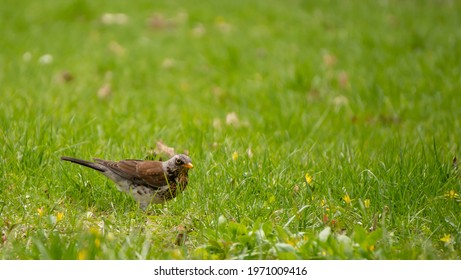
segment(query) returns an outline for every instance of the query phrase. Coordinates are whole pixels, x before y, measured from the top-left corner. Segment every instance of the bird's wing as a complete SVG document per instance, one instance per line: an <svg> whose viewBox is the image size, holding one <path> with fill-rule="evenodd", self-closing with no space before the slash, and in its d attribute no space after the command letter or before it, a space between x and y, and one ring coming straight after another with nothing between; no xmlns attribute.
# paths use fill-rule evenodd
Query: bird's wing
<svg viewBox="0 0 461 280"><path fill-rule="evenodd" d="M148 184L152 186L164 186L168 184L167 178L162 166L162 163L158 161L140 161L138 165L137 166L137 171L140 177Z"/></svg>
<svg viewBox="0 0 461 280"><path fill-rule="evenodd" d="M163 170L161 162L155 161L131 160L122 160L117 162L102 160L94 159L99 163L105 166L110 170L119 176L123 178L131 181L136 184L148 186L157 189L168 184Z"/></svg>

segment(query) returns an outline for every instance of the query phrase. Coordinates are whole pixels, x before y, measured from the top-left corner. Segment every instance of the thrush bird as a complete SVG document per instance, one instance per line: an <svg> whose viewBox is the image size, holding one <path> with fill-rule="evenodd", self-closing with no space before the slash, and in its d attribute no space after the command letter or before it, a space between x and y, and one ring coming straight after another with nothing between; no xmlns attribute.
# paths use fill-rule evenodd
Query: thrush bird
<svg viewBox="0 0 461 280"><path fill-rule="evenodd" d="M94 159L94 162L64 156L60 158L65 161L69 161L78 164L97 170L110 179L115 182L119 190L131 194L134 199L140 203L140 206L144 211L150 203L159 204L174 198L185 189L188 183L188 172L193 166L191 160L187 155L179 154L165 161L135 160L130 159L118 161L111 161L99 159Z"/></svg>

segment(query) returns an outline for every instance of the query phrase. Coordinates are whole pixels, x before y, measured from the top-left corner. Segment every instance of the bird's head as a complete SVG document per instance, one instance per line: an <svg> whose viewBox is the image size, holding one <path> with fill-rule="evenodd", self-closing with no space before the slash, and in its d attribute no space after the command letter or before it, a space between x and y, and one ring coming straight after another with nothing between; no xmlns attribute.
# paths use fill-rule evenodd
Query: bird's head
<svg viewBox="0 0 461 280"><path fill-rule="evenodd" d="M192 161L187 155L181 154L179 154L174 156L165 162L164 165L165 166L168 173L178 174L181 173L187 173L189 169L193 168Z"/></svg>

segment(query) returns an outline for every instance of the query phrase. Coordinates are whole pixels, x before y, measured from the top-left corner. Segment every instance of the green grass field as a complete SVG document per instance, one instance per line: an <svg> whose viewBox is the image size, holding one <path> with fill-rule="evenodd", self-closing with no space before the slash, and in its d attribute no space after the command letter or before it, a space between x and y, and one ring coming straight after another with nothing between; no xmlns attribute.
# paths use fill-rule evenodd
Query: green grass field
<svg viewBox="0 0 461 280"><path fill-rule="evenodd" d="M2 234L0 258L5 259L459 259L461 255L461 169L454 158L461 160L461 2L448 0L328 1L241 1L95 1L73 0L69 1L7 1L0 6L0 226ZM153 205L144 213L133 199L117 191L114 184L94 171L59 160L64 155L88 159L95 157L114 160L149 157L158 140L180 152L187 150L194 164L187 191L163 206Z"/></svg>

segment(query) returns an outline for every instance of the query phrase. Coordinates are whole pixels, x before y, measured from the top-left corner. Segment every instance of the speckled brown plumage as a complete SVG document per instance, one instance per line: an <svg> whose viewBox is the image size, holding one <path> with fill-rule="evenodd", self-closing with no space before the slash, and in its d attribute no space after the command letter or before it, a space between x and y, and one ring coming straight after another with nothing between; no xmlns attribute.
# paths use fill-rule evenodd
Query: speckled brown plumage
<svg viewBox="0 0 461 280"><path fill-rule="evenodd" d="M158 204L173 199L186 188L188 183L188 171L193 167L191 159L187 156L182 154L178 154L166 161L134 160L108 161L109 160L96 159L92 162L80 159L62 156L61 159L82 165L97 170L110 179L115 182L119 190L131 194L133 198L139 202L142 209L146 209L150 203Z"/></svg>

